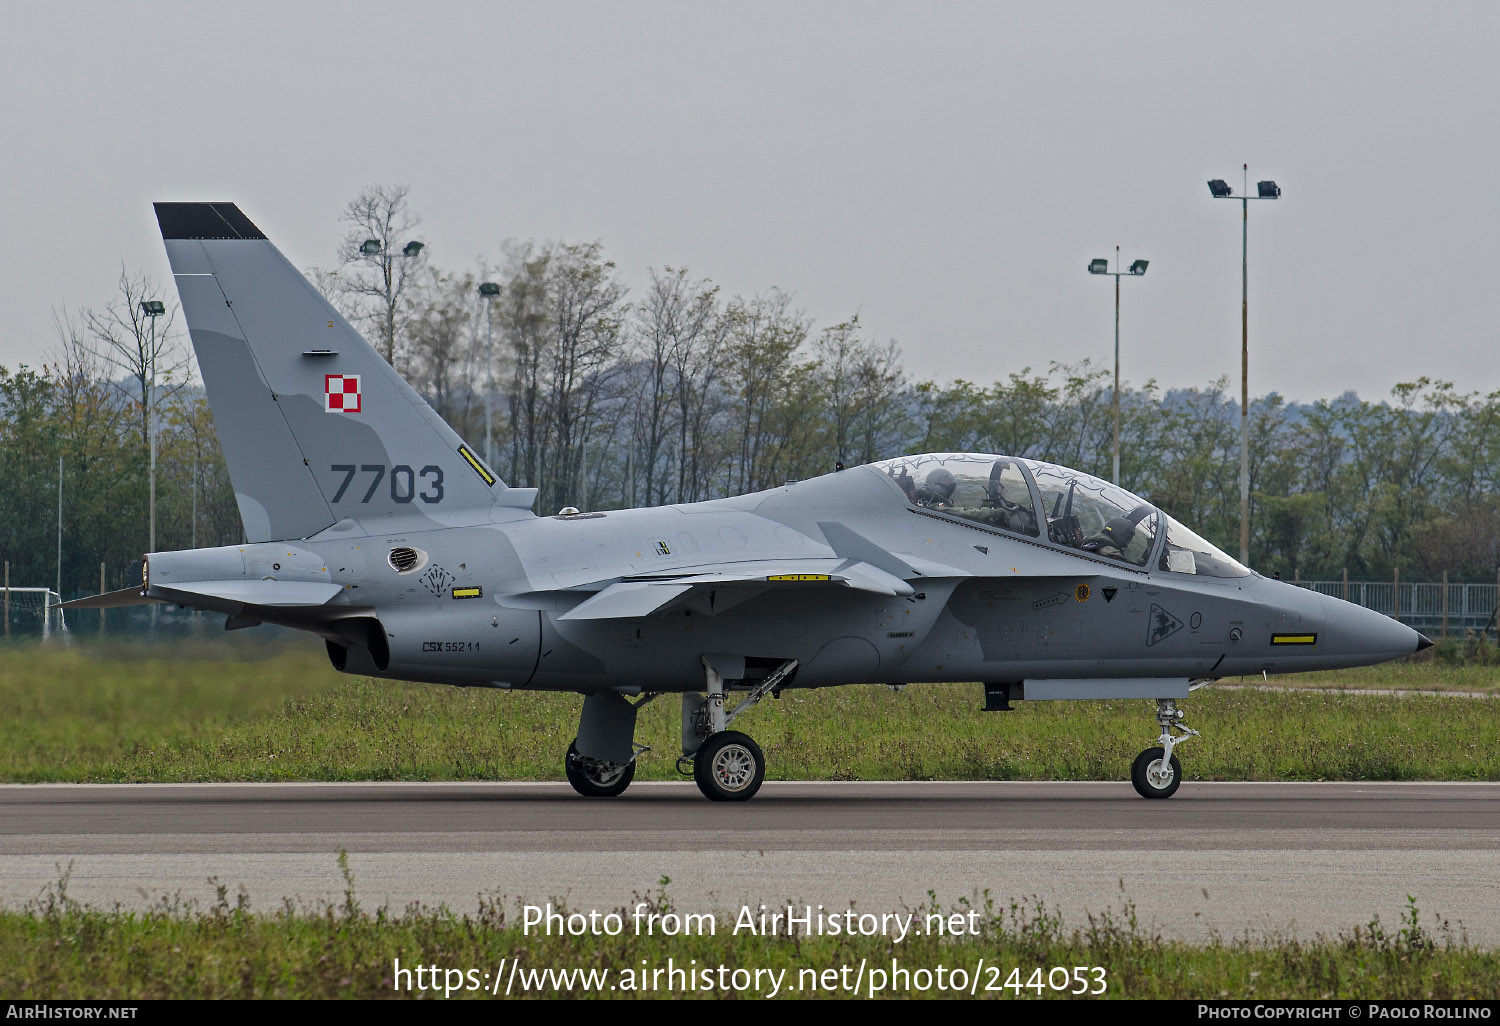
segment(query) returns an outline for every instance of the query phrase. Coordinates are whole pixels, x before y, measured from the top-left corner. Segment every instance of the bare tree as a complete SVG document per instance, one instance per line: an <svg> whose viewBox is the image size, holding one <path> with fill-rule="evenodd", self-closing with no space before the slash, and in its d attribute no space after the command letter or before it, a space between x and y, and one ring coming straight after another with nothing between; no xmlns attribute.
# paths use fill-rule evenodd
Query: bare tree
<svg viewBox="0 0 1500 1026"><path fill-rule="evenodd" d="M682 499L686 482L687 422L682 416L682 400L685 395L684 376L695 363L694 354L715 320L717 288L707 281L690 282L685 269L666 268L661 273L652 268L650 289L635 311L645 389L636 410L644 422L641 428L645 482L645 500L648 505L666 502L666 483L660 465L671 424L669 415L673 404L677 407L679 438L676 460L678 470L677 499Z"/></svg>
<svg viewBox="0 0 1500 1026"><path fill-rule="evenodd" d="M153 418L163 403L188 383L191 360L174 325L178 307L175 301L162 304L162 313L152 317L144 304L158 301L158 287L145 273L132 275L122 266L117 292L102 311L84 310L82 315L88 336L78 340L78 345L96 359L123 376L121 386L138 406L141 445L149 450Z"/></svg>
<svg viewBox="0 0 1500 1026"><path fill-rule="evenodd" d="M603 259L600 243L539 246L532 244L508 248L509 263L495 319L511 352L511 378L508 396L511 440L511 473L517 482L540 488L542 505L579 502L588 446L596 446L591 465L597 469L602 464L600 419L613 411L614 382L623 366L621 337L625 288L616 280L614 264Z"/></svg>
<svg viewBox="0 0 1500 1026"><path fill-rule="evenodd" d="M601 243L560 245L552 260L549 287L551 326L555 338L550 371L549 412L557 448L553 471L553 498L566 502L577 496L582 474L582 445L590 435L619 363L622 323L620 308L627 289L615 278L615 264L603 259Z"/></svg>
<svg viewBox="0 0 1500 1026"><path fill-rule="evenodd" d="M545 373L552 347L548 301L548 282L552 252L529 243L507 248L509 266L502 289L503 294L498 319L511 354L511 377L508 399L511 454L507 480L537 488L548 445L545 427Z"/></svg>
<svg viewBox="0 0 1500 1026"><path fill-rule="evenodd" d="M777 407L785 399L792 361L808 335L809 324L802 312L791 309L791 295L774 288L768 293L746 302L736 297L727 311L732 323L725 349L729 390L739 405L735 429L739 447L736 472L729 485L737 492L746 492L776 484L776 455L785 440L777 436L784 420Z"/></svg>
<svg viewBox="0 0 1500 1026"><path fill-rule="evenodd" d="M694 317L703 316L704 322L690 343L676 348L674 355L675 389L678 431L678 501L692 501L707 498L719 464L732 452L719 433L714 430L715 417L724 404L721 384L723 352L734 322L719 306L716 292L700 291L693 302Z"/></svg>
<svg viewBox="0 0 1500 1026"><path fill-rule="evenodd" d="M352 323L356 323L362 320L361 297L351 293L346 277L338 270L325 270L315 267L306 268L303 273L324 298L328 300L343 317Z"/></svg>
<svg viewBox="0 0 1500 1026"><path fill-rule="evenodd" d="M116 295L102 311L86 310L84 316L89 336L87 346L96 358L125 375L121 387L139 405L141 441L148 465L149 510L148 545L153 551L156 546L156 437L160 406L188 383L190 358L173 326L178 305L157 300L157 288L146 273L132 275L122 266Z"/></svg>
<svg viewBox="0 0 1500 1026"><path fill-rule="evenodd" d="M393 366L402 355L399 345L405 326L403 303L408 287L425 263L424 245L412 237L421 220L408 207L409 186L376 184L368 187L347 204L341 219L347 227L339 252L341 263L335 292L364 299L368 305L361 311L379 352ZM327 279L318 285L328 295Z"/></svg>
<svg viewBox="0 0 1500 1026"><path fill-rule="evenodd" d="M132 462L118 460L117 444L105 444L105 440L124 439L133 416L133 399L109 381L108 366L91 348L86 313L69 314L65 308L55 308L52 315L58 342L52 351L48 377L53 386L52 397L59 436L68 457L81 473L98 481L103 478L114 484L133 475Z"/></svg>
<svg viewBox="0 0 1500 1026"><path fill-rule="evenodd" d="M410 371L414 385L427 396L438 413L462 433L466 427L479 384L475 379L476 349L475 324L483 319L478 312L474 278L468 274L446 274L428 269L420 286L409 292Z"/></svg>

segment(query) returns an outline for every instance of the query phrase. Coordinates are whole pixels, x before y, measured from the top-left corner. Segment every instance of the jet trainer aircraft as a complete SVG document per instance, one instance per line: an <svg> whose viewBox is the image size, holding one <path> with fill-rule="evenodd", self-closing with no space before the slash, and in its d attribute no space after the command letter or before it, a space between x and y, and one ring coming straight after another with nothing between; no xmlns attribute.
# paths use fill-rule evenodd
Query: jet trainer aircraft
<svg viewBox="0 0 1500 1026"><path fill-rule="evenodd" d="M1016 700L1155 699L1159 739L1137 757L1129 775L1142 797L1169 798L1184 776L1175 749L1198 732L1184 726L1181 702L1195 688L1226 676L1358 666L1406 656L1432 643L1395 619L1257 575L1153 505L1092 476L1036 460L989 454L925 454L892 459L749 495L659 508L533 514L536 489L508 486L367 343L233 203L158 203L155 208L244 523L246 544L146 555L142 586L67 603L77 609L158 601L227 614L228 630L272 623L320 635L334 668L352 674L457 685L583 693L578 734L563 759L566 778L585 797L619 796L635 775L637 710L660 694L681 694L681 760L710 800L748 800L766 775L762 749L731 725L764 698L784 689L859 683L983 681L987 710L1008 710Z"/></svg>

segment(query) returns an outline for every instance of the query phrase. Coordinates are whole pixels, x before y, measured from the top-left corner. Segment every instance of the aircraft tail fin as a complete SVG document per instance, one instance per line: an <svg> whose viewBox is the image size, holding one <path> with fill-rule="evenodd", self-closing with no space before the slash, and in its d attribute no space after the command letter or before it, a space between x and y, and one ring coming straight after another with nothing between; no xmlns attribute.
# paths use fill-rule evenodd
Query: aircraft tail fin
<svg viewBox="0 0 1500 1026"><path fill-rule="evenodd" d="M426 516L442 522L442 514L481 509L527 517L535 490L509 488L247 218L233 203L156 203L155 209L249 542L305 538L349 517L374 530L379 518Z"/></svg>

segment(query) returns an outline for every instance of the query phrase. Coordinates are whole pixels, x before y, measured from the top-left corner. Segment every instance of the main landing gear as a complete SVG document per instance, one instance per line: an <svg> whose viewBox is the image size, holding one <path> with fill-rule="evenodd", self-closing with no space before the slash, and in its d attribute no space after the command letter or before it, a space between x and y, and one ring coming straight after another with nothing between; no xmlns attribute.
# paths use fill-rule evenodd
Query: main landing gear
<svg viewBox="0 0 1500 1026"><path fill-rule="evenodd" d="M741 732L724 730L713 734L699 746L692 759L694 780L703 795L713 801L746 801L757 792L764 779L765 763L762 751L753 739Z"/></svg>
<svg viewBox="0 0 1500 1026"><path fill-rule="evenodd" d="M658 696L651 694L632 702L614 690L586 694L580 719L578 734L570 745L564 759L565 777L574 790L584 797L609 798L622 794L633 780L637 756L650 749L635 744L633 740L637 713L640 707Z"/></svg>
<svg viewBox="0 0 1500 1026"><path fill-rule="evenodd" d="M1144 798L1161 799L1169 798L1177 791L1182 779L1182 767L1173 749L1190 738L1200 736L1199 732L1185 726L1183 722L1184 715L1174 699L1158 699L1156 717L1161 729L1160 746L1146 749L1137 756L1132 766L1131 781L1136 791ZM1173 735L1173 729L1182 731L1180 735Z"/></svg>
<svg viewBox="0 0 1500 1026"><path fill-rule="evenodd" d="M576 738L570 745L565 757L565 774L570 785L581 795L588 797L615 797L623 793L633 780L635 769L634 759L627 763L621 764L586 757L578 754Z"/></svg>
<svg viewBox="0 0 1500 1026"><path fill-rule="evenodd" d="M765 759L760 747L747 734L727 729L738 716L778 689L798 665L794 659L782 663L750 688L749 694L731 709L726 710L725 669L743 676L743 660L704 656L708 694L704 696L683 694L682 739L683 756L678 761L678 770L685 773L688 765L701 793L711 801L743 801L755 796L765 778Z"/></svg>
<svg viewBox="0 0 1500 1026"><path fill-rule="evenodd" d="M765 778L765 755L749 735L728 729L735 719L781 686L797 666L795 659L779 664L767 676L748 687L749 694L731 709L726 709L727 679L744 681L744 658L724 656L705 656L707 694L685 693L682 697L682 757L676 762L679 772L692 775L703 796L715 801L744 801L755 795ZM658 696L654 693L632 702L614 690L587 694L583 705L578 734L565 755L564 766L567 782L583 797L604 798L620 796L634 779L636 757L649 749L633 743L637 709Z"/></svg>

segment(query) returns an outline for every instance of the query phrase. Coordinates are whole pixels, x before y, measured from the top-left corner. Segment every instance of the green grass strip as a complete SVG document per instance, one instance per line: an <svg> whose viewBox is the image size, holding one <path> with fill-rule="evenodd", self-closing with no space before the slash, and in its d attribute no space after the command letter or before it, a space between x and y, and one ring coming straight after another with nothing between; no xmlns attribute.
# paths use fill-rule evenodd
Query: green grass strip
<svg viewBox="0 0 1500 1026"><path fill-rule="evenodd" d="M488 903L473 917L442 910L363 910L351 886L343 902L258 916L220 887L218 902L207 908L168 899L145 912L85 908L66 897L66 879L23 911L0 912L0 995L29 999L277 998L490 998L496 975L512 983L511 997L921 997L1062 998L1079 991L1112 998L1492 999L1500 989L1500 954L1473 949L1439 920L1425 928L1414 900L1397 928L1374 921L1334 937L1261 940L1216 938L1203 945L1167 940L1140 927L1131 904L1070 927L1040 903L999 906L988 899L941 908L934 900L914 911L922 922L928 914L973 913L974 933L960 937L817 936L735 934L730 918L719 918L712 933L667 937L626 928L617 936L522 933L519 907ZM649 913L673 912L664 879L654 893L640 895ZM591 971L592 981L575 976L527 979L544 970ZM692 980L666 975L671 965L693 971ZM1102 973L1072 977L1073 967L1100 967ZM518 959L519 977L509 977L510 964ZM436 968L418 977L415 966Z"/></svg>
<svg viewBox="0 0 1500 1026"><path fill-rule="evenodd" d="M563 754L576 730L580 696L405 684L339 675L309 646L256 649L239 638L225 647L158 648L12 647L0 665L0 702L7 724L0 736L0 780L104 782L340 780L558 780ZM898 693L877 685L787 692L781 700L767 700L736 723L764 746L772 779L1041 779L1122 780L1135 754L1152 742L1157 730L1150 701L1022 702L1015 712L984 714L978 685L941 684L909 686ZM1495 668L1454 668L1445 679L1464 678L1464 690L1494 691L1495 699L1432 694L1405 696L1264 690L1253 677L1245 689L1202 689L1185 702L1189 724L1204 734L1180 750L1190 780L1500 780L1500 732L1496 730ZM678 701L667 695L642 709L637 739L655 749L639 763L637 779L673 779L680 730ZM1296 679L1316 686L1417 687L1438 675L1430 663Z"/></svg>

